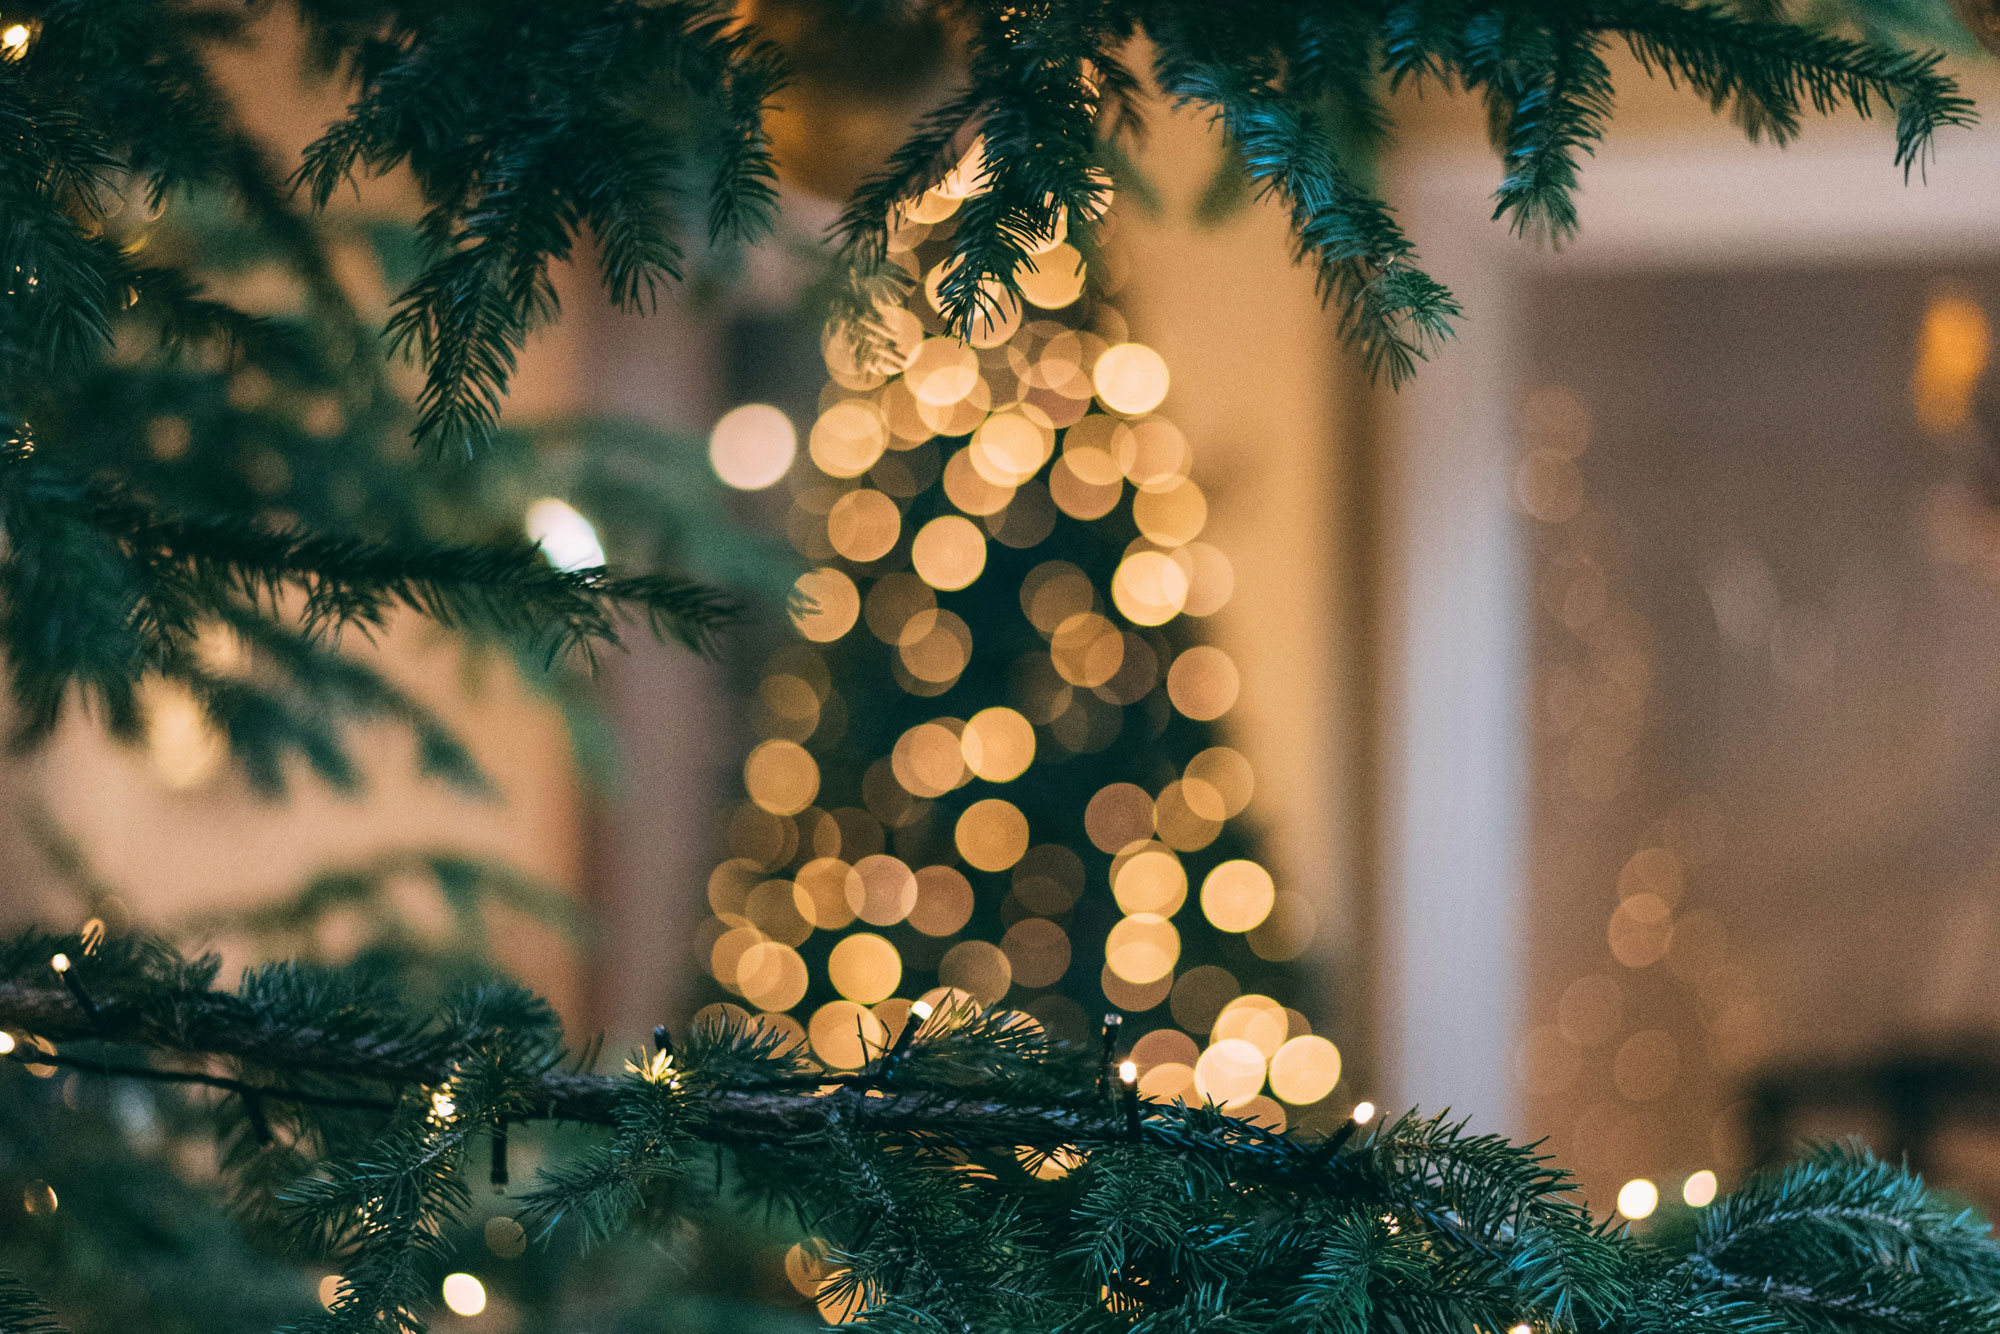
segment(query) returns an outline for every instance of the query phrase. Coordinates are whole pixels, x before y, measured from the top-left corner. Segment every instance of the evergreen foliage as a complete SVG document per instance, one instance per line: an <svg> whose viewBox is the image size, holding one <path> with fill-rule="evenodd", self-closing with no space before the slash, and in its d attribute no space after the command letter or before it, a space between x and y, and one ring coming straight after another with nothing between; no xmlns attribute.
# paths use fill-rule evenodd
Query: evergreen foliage
<svg viewBox="0 0 2000 1334"><path fill-rule="evenodd" d="M589 238L610 300L640 310L687 270L691 246L753 240L769 226L777 195L765 119L786 78L773 44L721 0L504 0L476 5L316 0L221 9L173 0L33 0L7 12L28 34L0 55L0 403L5 637L22 738L45 736L67 697L87 698L120 733L136 726L135 686L150 672L179 681L223 725L259 786L274 790L294 754L329 781L352 782L337 723L352 715L397 717L416 729L427 768L472 783L465 756L408 700L352 662L330 663L319 629L375 622L391 603L556 650L609 641L621 605L696 645L729 616L733 600L668 571L627 575L548 572L517 544L455 551L405 524L368 536L353 529L382 491L378 447L401 432L451 454L505 447L498 414L525 338L558 313L549 271ZM1298 251L1370 366L1399 381L1448 334L1456 308L1367 183L1355 149L1387 134L1383 86L1431 82L1472 90L1489 105L1505 164L1495 205L1518 229L1561 237L1573 229L1577 164L1599 139L1612 102L1604 50L1614 42L1774 139L1794 134L1805 111L1892 111L1905 170L1923 162L1935 133L1972 115L1935 57L1680 0L1380 0L1333 6L1299 0L1039 0L943 6L936 17L962 40L962 82L856 194L834 232L844 277L834 306L868 356L885 353L883 314L910 284L887 250L894 215L963 160L976 165L939 294L949 329L974 333L1021 299L1019 277L1060 227L1085 248L1139 118L1142 52L1169 97L1211 111L1233 138L1250 181L1290 210ZM272 161L209 68L209 58L273 10L303 26L320 72L349 91L350 104L295 164ZM407 173L423 202L417 245L381 324L389 344L422 362L423 386L406 411L336 264L324 205L358 174ZM337 444L369 458L326 465L324 447L284 485L231 496L256 469L216 455L231 435L272 449L270 412L239 407L248 372L291 394L330 398L350 417ZM226 246L149 244L159 210L207 200L211 228L233 231L289 270L305 302L275 318L225 291ZM220 681L189 648L194 627L231 624L265 649L271 681ZM187 467L159 467L160 438L133 432L134 397L172 388L177 401L230 408L179 414L192 435ZM828 1L834 14L879 21L879 5ZM391 490L429 485L404 473Z"/></svg>
<svg viewBox="0 0 2000 1334"><path fill-rule="evenodd" d="M244 1180L263 1182L289 1242L340 1266L335 1299L295 1329L417 1332L471 1196L472 1151L524 1121L551 1120L595 1128L595 1141L546 1166L519 1206L544 1245L593 1244L633 1227L671 1231L708 1166L797 1226L829 1266L821 1300L867 1328L903 1331L1505 1329L1753 1334L2000 1329L2000 1255L1981 1220L1943 1206L1914 1178L1852 1149L1822 1149L1714 1204L1687 1255L1659 1251L1592 1217L1537 1150L1414 1114L1362 1131L1350 1123L1320 1142L1272 1133L1204 1106L1137 1104L1099 1064L1000 1011L930 1013L858 1073L823 1072L781 1036L733 1021L699 1026L677 1050L665 1038L612 1077L565 1065L561 1034L545 1005L520 990L490 983L427 1015L349 973L282 964L249 971L235 992L216 991L214 959L189 960L153 940L111 936L86 955L76 937L29 933L0 948L0 1025L16 1037L13 1061L73 1068L88 1078L194 1082L229 1094L216 1115L217 1134L253 1146L234 1155ZM17 1280L0 1287L5 1328L43 1334L49 1318ZM260 1155L293 1172L282 1186L254 1167ZM72 965L58 980L48 960L61 950Z"/></svg>

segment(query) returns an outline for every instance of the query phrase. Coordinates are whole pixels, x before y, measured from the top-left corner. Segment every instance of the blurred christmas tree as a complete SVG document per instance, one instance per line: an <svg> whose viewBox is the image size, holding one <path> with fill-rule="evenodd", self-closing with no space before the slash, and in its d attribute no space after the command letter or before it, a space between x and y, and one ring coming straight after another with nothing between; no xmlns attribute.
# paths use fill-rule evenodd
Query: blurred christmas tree
<svg viewBox="0 0 2000 1334"><path fill-rule="evenodd" d="M816 567L797 586L814 604L755 681L760 739L743 769L747 796L726 831L728 856L711 877L706 959L721 984L839 1069L863 1066L901 1030L912 1000L956 995L1029 1013L1057 1038L1085 1043L1105 1011L1129 1013L1144 1092L1162 1098L1205 1096L1274 1127L1298 1111L1326 1099L1341 1073L1338 1048L1311 1033L1286 967L1313 939L1313 909L1254 860L1244 821L1256 785L1249 762L1214 732L1238 693L1237 668L1195 628L1229 599L1234 575L1226 554L1201 539L1207 511L1188 440L1163 412L1170 370L1129 332L1063 229L1042 239L1017 274L1026 302L1006 298L966 343L948 336L937 305L956 214L983 174L977 145L962 164L902 212L888 252L922 293L888 319L895 355L871 366L841 337L825 343L830 382L797 464L789 421L767 404L739 407L715 428L710 453L722 479L747 490L785 484L785 533Z"/></svg>

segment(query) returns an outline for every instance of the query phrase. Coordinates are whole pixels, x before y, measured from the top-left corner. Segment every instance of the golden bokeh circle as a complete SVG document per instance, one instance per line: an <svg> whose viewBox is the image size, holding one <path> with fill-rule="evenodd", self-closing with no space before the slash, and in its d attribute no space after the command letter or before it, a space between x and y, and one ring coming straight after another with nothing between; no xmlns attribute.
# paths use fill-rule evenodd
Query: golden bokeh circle
<svg viewBox="0 0 2000 1334"><path fill-rule="evenodd" d="M968 940L953 946L940 961L937 974L942 984L967 993L983 1006L995 1005L1005 996L1012 983L1011 963L1001 948L987 941Z"/></svg>
<svg viewBox="0 0 2000 1334"><path fill-rule="evenodd" d="M928 799L944 795L966 781L967 775L960 734L940 722L928 722L906 730L895 744L890 758L896 781L913 796Z"/></svg>
<svg viewBox="0 0 2000 1334"><path fill-rule="evenodd" d="M1234 933L1246 933L1261 925L1269 916L1276 901L1275 884L1269 872L1257 863L1243 858L1220 863L1208 873L1202 884L1201 905L1204 916L1219 930Z"/></svg>
<svg viewBox="0 0 2000 1334"><path fill-rule="evenodd" d="M1167 365L1158 352L1142 344L1124 343L1107 349L1097 358L1092 375L1097 397L1108 409L1129 416L1144 414L1157 408L1168 392L1170 381Z"/></svg>
<svg viewBox="0 0 2000 1334"><path fill-rule="evenodd" d="M752 1006L764 1010L788 1010L803 1000L809 981L806 966L795 949L780 942L767 940L753 945L743 952L736 969L736 988Z"/></svg>
<svg viewBox="0 0 2000 1334"><path fill-rule="evenodd" d="M968 722L959 743L966 766L974 775L991 782L1008 782L1020 777L1032 764L1037 750L1033 725L1017 710L1002 705L980 710Z"/></svg>
<svg viewBox="0 0 2000 1334"><path fill-rule="evenodd" d="M747 793L760 808L777 815L796 815L811 804L819 789L820 777L817 763L804 747L793 741L774 738L761 743L751 751L744 764L744 782Z"/></svg>
<svg viewBox="0 0 2000 1334"><path fill-rule="evenodd" d="M909 924L923 934L935 937L949 936L961 930L969 920L976 903L974 891L964 875L952 867L933 865L917 870L918 900L908 917Z"/></svg>
<svg viewBox="0 0 2000 1334"><path fill-rule="evenodd" d="M888 926L904 920L916 905L918 894L917 877L903 860L888 854L877 854L861 858L854 864L855 880L847 881L848 905L858 919L873 926Z"/></svg>
<svg viewBox="0 0 2000 1334"><path fill-rule="evenodd" d="M1003 871L1015 864L1027 850L1030 837L1028 820L1013 803L1001 798L987 798L974 803L961 814L955 826L954 840L960 854L968 864L985 871Z"/></svg>
<svg viewBox="0 0 2000 1334"><path fill-rule="evenodd" d="M887 1036L885 1026L864 1006L851 1000L835 1000L820 1006L813 1014L807 1026L808 1036L813 1052L822 1065L835 1070L858 1069L886 1045Z"/></svg>
<svg viewBox="0 0 2000 1334"><path fill-rule="evenodd" d="M1071 960L1071 945L1067 935L1059 925L1045 918L1029 917L1015 923L1003 936L1000 947L1010 962L1014 983L1028 987L1048 987L1056 985L1067 971Z"/></svg>
<svg viewBox="0 0 2000 1334"><path fill-rule="evenodd" d="M986 537L979 527L963 516L947 515L932 519L920 529L913 540L911 556L914 569L926 584L940 590L955 591L971 585L984 570L987 554Z"/></svg>
<svg viewBox="0 0 2000 1334"><path fill-rule="evenodd" d="M797 430L783 411L769 404L754 403L739 406L724 414L710 431L709 454L713 471L727 485L738 490L762 490L783 479L797 452Z"/></svg>
<svg viewBox="0 0 2000 1334"><path fill-rule="evenodd" d="M1240 677L1234 662L1219 648L1209 645L1198 645L1183 652L1175 659L1168 673L1168 697L1181 714L1198 721L1211 721L1227 713L1236 701L1240 688Z"/></svg>
<svg viewBox="0 0 2000 1334"><path fill-rule="evenodd" d="M902 960L895 946L884 937L869 932L847 935L836 943L828 958L828 979L843 998L872 1006L892 995L901 981Z"/></svg>
<svg viewBox="0 0 2000 1334"><path fill-rule="evenodd" d="M901 513L893 499L879 490L863 488L845 493L833 505L827 516L827 537L834 550L849 560L864 563L880 559L894 549L901 532Z"/></svg>
<svg viewBox="0 0 2000 1334"><path fill-rule="evenodd" d="M1141 1037L1132 1047L1130 1057L1140 1068L1142 1074L1159 1064L1178 1063L1191 1068L1199 1055L1199 1045L1187 1034L1174 1028L1159 1028Z"/></svg>
<svg viewBox="0 0 2000 1334"><path fill-rule="evenodd" d="M803 637L816 642L829 642L839 639L850 630L858 618L861 602L855 583L844 573L831 567L821 567L800 575L793 586L799 600L792 611L792 621Z"/></svg>
<svg viewBox="0 0 2000 1334"><path fill-rule="evenodd" d="M1192 481L1181 480L1169 488L1158 490L1140 490L1134 497L1133 518L1142 536L1162 547L1179 547L1191 542L1200 535L1207 520L1208 506L1202 489Z"/></svg>
<svg viewBox="0 0 2000 1334"><path fill-rule="evenodd" d="M1264 1055L1253 1045L1239 1037L1215 1042L1204 1051L1195 1066L1195 1088L1200 1097L1225 1109L1247 1103L1260 1092L1267 1074Z"/></svg>
<svg viewBox="0 0 2000 1334"><path fill-rule="evenodd" d="M1113 926L1105 941L1106 964L1112 973L1126 982L1140 985L1157 982L1169 976L1178 960L1180 951L1179 933L1170 921L1156 914L1141 913L1127 916Z"/></svg>
<svg viewBox="0 0 2000 1334"><path fill-rule="evenodd" d="M1141 550L1126 556L1117 567L1112 580L1112 599L1119 612L1136 625L1160 626L1180 613L1186 604L1189 588L1188 574L1165 552Z"/></svg>
<svg viewBox="0 0 2000 1334"><path fill-rule="evenodd" d="M836 857L819 857L808 862L796 871L793 892L794 904L801 916L819 930L838 930L848 925L855 916L849 898L859 899L863 893L859 875L850 864Z"/></svg>
<svg viewBox="0 0 2000 1334"><path fill-rule="evenodd" d="M1153 833L1153 800L1143 789L1134 784L1121 782L1107 785L1092 796L1085 810L1086 833L1095 847L1107 853L1117 853L1135 841L1147 839Z"/></svg>
<svg viewBox="0 0 2000 1334"><path fill-rule="evenodd" d="M1178 857L1165 848L1152 847L1122 861L1113 873L1113 893L1120 910L1126 914L1149 913L1165 917L1171 917L1185 902L1188 886L1186 871Z"/></svg>
<svg viewBox="0 0 2000 1334"><path fill-rule="evenodd" d="M1222 1008L1211 1029L1212 1040L1239 1039L1249 1042L1268 1060L1287 1039L1290 1029L1289 1017L1284 1007L1267 995L1250 993L1235 998Z"/></svg>
<svg viewBox="0 0 2000 1334"><path fill-rule="evenodd" d="M889 429L883 414L874 404L865 400L848 399L835 404L819 416L811 430L808 445L810 456L821 471L832 477L853 478L867 472L882 456L888 445Z"/></svg>

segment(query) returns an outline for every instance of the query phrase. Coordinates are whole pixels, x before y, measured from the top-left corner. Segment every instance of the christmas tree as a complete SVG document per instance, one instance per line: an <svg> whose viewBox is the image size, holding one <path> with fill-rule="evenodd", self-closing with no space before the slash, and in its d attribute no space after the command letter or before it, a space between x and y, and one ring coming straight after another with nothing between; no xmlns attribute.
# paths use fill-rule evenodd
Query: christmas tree
<svg viewBox="0 0 2000 1334"><path fill-rule="evenodd" d="M847 337L828 340L829 385L809 434L809 461L787 472L793 429L775 408L752 404L725 416L711 443L719 472L747 490L788 478L787 534L816 568L800 578L799 638L776 649L756 685L764 734L744 765L746 792L710 886L709 967L720 983L837 1068L860 1068L902 1028L911 1000L1006 1002L1073 1044L1091 1039L1101 1013L1125 1014L1145 1093L1166 1098L1199 1093L1280 1129L1288 1116L1263 1083L1295 1108L1322 1102L1340 1079L1340 1052L1295 1009L1283 969L1313 938L1312 910L1302 895L1280 893L1236 823L1255 791L1251 764L1206 727L1235 702L1236 666L1189 627L1227 602L1235 577L1226 554L1201 540L1208 503L1190 474L1192 447L1161 407L1170 370L1090 285L1082 254L1053 236L1018 276L1026 299L963 344L945 333L939 293L950 266L951 220L983 173L978 147L903 214L890 254L928 292L886 319L896 344L886 363L865 366Z"/></svg>
<svg viewBox="0 0 2000 1334"><path fill-rule="evenodd" d="M1861 1153L1823 1152L1712 1204L1686 1254L1667 1254L1593 1218L1536 1152L1423 1117L1355 1115L1284 1133L1210 1057L1306 1039L1260 1005L1175 1083L1144 1086L1135 1045L1072 1004L1156 1010L1200 969L1283 960L1282 898L1231 840L1248 782L1194 725L1219 713L1225 675L1184 630L1215 589L1176 432L1154 416L1162 368L1100 308L1039 320L1095 252L1148 84L1219 119L1252 186L1289 211L1298 250L1364 363L1393 384L1438 347L1457 311L1367 182L1366 151L1389 133L1384 88L1442 82L1485 100L1503 161L1497 211L1522 233L1569 233L1578 169L1611 115L1610 43L1778 140L1811 112L1889 110L1906 173L1971 109L1932 55L1729 8L1661 0L1382 3L1035 0L940 10L960 83L850 201L834 239L833 394L813 434L819 471L851 485L801 488L806 638L833 647L765 680L771 714L821 743L816 759L778 727L745 776L758 812L730 835L795 876L756 913L744 866L710 890L764 938L710 951L720 979L774 1013L821 984L774 930L786 906L815 929L857 1035L851 1053L724 1012L600 1070L527 992L416 967L262 966L221 987L216 963L131 931L25 932L0 949L0 1167L24 1203L1 1230L0 1328L421 1330L437 1304L470 1317L494 1300L547 1329L753 1327L741 1297L789 1280L793 1309L888 1330L1212 1328L1740 1331L2000 1328L2000 1258L1983 1225ZM644 310L706 244L756 239L776 204L766 118L787 69L758 22L702 0L457 5L318 0L229 11L161 0L49 0L0 15L0 526L0 623L20 740L32 745L79 701L126 735L161 689L201 708L255 781L276 790L296 763L346 782L352 720L396 719L441 778L479 783L456 737L334 639L406 608L536 664L586 658L631 612L699 648L782 569L718 524L665 441L597 425L570 454L544 454L500 419L520 350L558 312L551 272L589 240L608 300ZM295 20L352 102L297 163L272 163L205 63L273 7ZM414 245L364 239L396 288L380 327L422 377L403 393L347 276L328 200L355 176L397 172L422 203ZM890 969L852 918L934 940L973 922L986 950L894 966L956 987L892 1015L859 1008ZM897 705L824 727L837 656L843 675L888 665ZM956 610L981 581L1026 595L1005 631ZM1135 774L1125 743L1152 727L1176 768ZM875 881L847 854L879 838L906 871ZM983 795L1062 753L1073 779ZM1176 896L1200 900L1212 932L1175 929ZM999 1009L998 965L1039 995ZM881 22L889 7L853 0L828 21ZM255 301L259 264L284 274L282 302ZM788 1246L783 1272L756 1273L757 1242ZM987 892L947 881L947 844ZM949 234L916 234L949 199Z"/></svg>

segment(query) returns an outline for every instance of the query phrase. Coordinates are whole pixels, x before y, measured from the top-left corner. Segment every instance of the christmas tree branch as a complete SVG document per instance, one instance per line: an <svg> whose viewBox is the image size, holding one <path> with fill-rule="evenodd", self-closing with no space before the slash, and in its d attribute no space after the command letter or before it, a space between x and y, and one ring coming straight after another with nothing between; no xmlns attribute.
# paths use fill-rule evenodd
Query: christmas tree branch
<svg viewBox="0 0 2000 1334"><path fill-rule="evenodd" d="M1265 1130L1208 1107L1150 1105L1122 1116L1096 1085L1096 1062L1049 1045L1036 1027L1004 1012L913 1010L921 1029L858 1074L824 1070L774 1030L737 1022L697 1025L677 1051L661 1043L615 1078L565 1069L561 1033L544 1003L514 987L479 986L436 1013L413 1014L355 973L282 964L249 971L234 992L215 988L216 959L187 959L154 940L26 934L0 946L0 1021L19 1063L215 1089L280 1157L310 1149L320 1114L373 1122L359 1151L320 1162L283 1189L276 1205L293 1244L340 1258L335 1299L306 1328L422 1330L426 1285L470 1207L464 1168L474 1139L503 1141L508 1123L551 1118L607 1128L608 1137L543 1170L520 1212L542 1228L596 1240L667 1211L697 1152L726 1150L744 1189L790 1208L822 1237L835 1270L821 1294L852 1303L868 1324L895 1329L1095 1328L1107 1311L1173 1328L1497 1328L1523 1320L1541 1329L1649 1334L1787 1334L1790 1330L2000 1330L2000 1255L1981 1220L1943 1207L1913 1178L1854 1151L1826 1150L1713 1206L1690 1256L1677 1261L1594 1219L1539 1152L1441 1120L1412 1117L1319 1142Z"/></svg>

